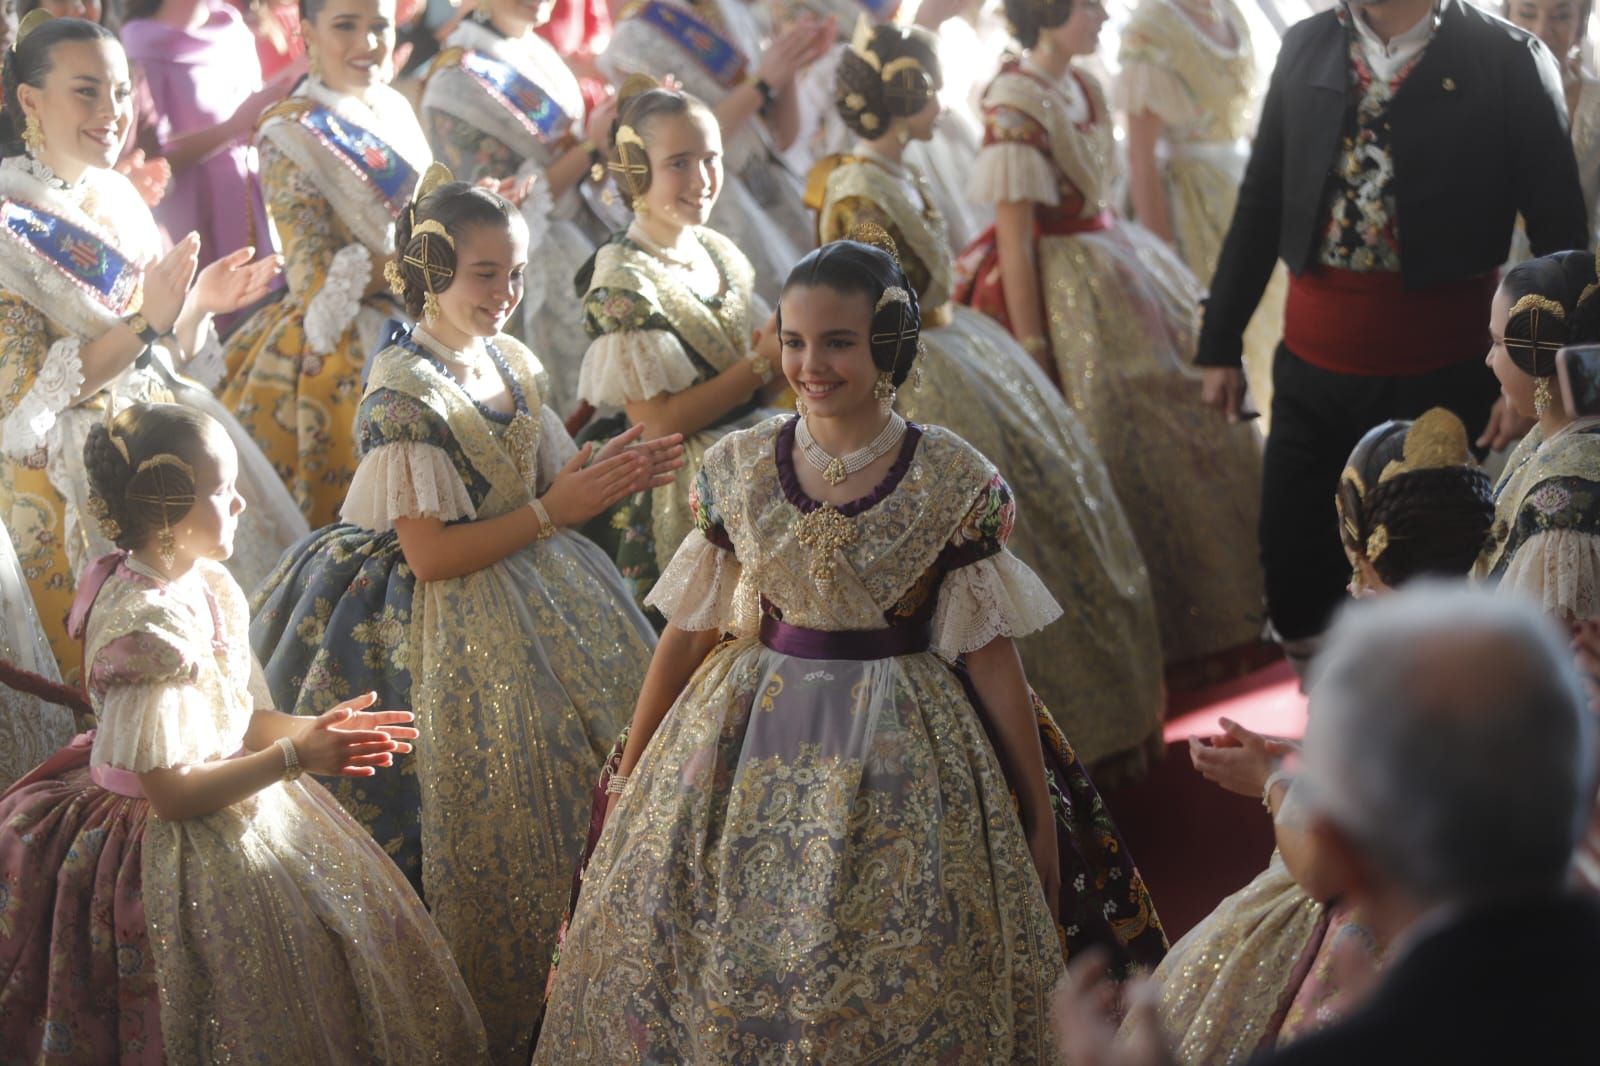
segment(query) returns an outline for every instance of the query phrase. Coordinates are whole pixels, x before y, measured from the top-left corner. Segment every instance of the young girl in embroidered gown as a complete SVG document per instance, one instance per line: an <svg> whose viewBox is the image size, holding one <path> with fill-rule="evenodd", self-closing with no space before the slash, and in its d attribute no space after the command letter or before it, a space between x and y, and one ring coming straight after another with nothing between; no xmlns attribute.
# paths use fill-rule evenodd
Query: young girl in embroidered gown
<svg viewBox="0 0 1600 1066"><path fill-rule="evenodd" d="M801 123L796 78L799 72L825 52L835 39L835 20L803 16L765 45L756 5L742 0L644 0L617 22L611 40L598 60L601 71L619 85L630 75L646 75L659 81L671 75L688 93L710 105L727 146L726 189L706 223L733 241L754 264L756 289L769 304L795 261L813 244L814 227L804 204L801 183L777 154L792 144Z"/></svg>
<svg viewBox="0 0 1600 1066"><path fill-rule="evenodd" d="M275 712L248 647L245 598L223 567L244 505L236 490L237 459L222 427L189 407L141 403L90 429L84 459L107 534L123 548L86 568L71 617L74 636L84 642L85 674L100 728L75 740L0 798L0 972L0 1040L15 1061L420 1063L484 1061L483 1028L439 932L401 874L329 794L301 773L360 776L384 772L417 734L406 711L374 710L371 693L340 703L315 720Z"/></svg>
<svg viewBox="0 0 1600 1066"><path fill-rule="evenodd" d="M909 419L951 429L996 464L1016 495L1020 517L1009 547L1036 572L1069 614L1042 635L1018 643L1030 681L1070 736L1077 752L1102 778L1108 759L1136 765L1145 744L1157 737L1162 713L1161 652L1147 574L1103 464L1064 399L1004 328L983 314L950 302L951 257L942 220L904 149L927 139L941 111L936 41L924 30L863 23L849 51L838 60L838 114L860 137L852 152L823 160L808 183L818 194L819 236L824 242L852 235L863 225L885 231L918 295L923 319L920 383L899 393L896 408Z"/></svg>
<svg viewBox="0 0 1600 1066"><path fill-rule="evenodd" d="M1195 660L1258 640L1263 622L1262 578L1255 554L1240 547L1253 542L1259 506L1260 447L1250 426L1223 424L1200 400L1198 373L1191 368L1199 290L1192 275L1165 245L1143 228L1117 220L1109 204L1115 176L1113 122L1096 81L1072 62L1092 52L1106 13L1098 0L1007 0L1007 14L1028 54L1004 67L984 93L985 142L972 178L973 195L997 204L996 226L961 256L959 299L1000 319L1059 384L1106 463L1149 570L1168 665Z"/></svg>
<svg viewBox="0 0 1600 1066"><path fill-rule="evenodd" d="M1173 246L1202 286L1210 285L1249 157L1249 138L1255 127L1256 105L1264 91L1257 52L1247 20L1232 0L1141 0L1120 36L1117 107L1126 115L1130 197L1136 221ZM1270 409L1272 360L1280 338L1287 287L1286 272L1280 267L1250 323L1245 339L1245 361L1253 403L1264 419Z"/></svg>
<svg viewBox="0 0 1600 1066"><path fill-rule="evenodd" d="M489 0L459 24L433 62L421 100L422 119L436 157L464 181L512 179L506 191L519 196L534 253L527 267L521 311L511 332L539 354L551 376L547 405L567 414L575 404L579 368L586 345L580 299L572 278L612 229L599 213L604 186L590 179L590 170L608 139L616 107L608 100L587 113L579 82L559 53L537 32L548 21L554 0Z"/></svg>
<svg viewBox="0 0 1600 1066"><path fill-rule="evenodd" d="M599 451L575 448L556 413L542 403L538 359L500 331L515 309L528 250L526 226L511 204L491 191L455 182L437 165L425 179L412 224L402 220L398 233L400 289L418 326L375 358L355 426L362 453L339 523L317 532L290 553L259 599L251 636L275 697L300 714L322 713L349 684L378 691L386 704L412 708L424 742L401 774L346 783L337 795L419 886L483 1015L494 1061L526 1063L550 954L588 826L589 790L641 684L655 639L608 557L570 530L624 496L669 481L682 453L675 438L632 449L638 428Z"/></svg>
<svg viewBox="0 0 1600 1066"><path fill-rule="evenodd" d="M1016 513L1007 484L981 455L946 429L908 424L879 398L910 373L917 348L918 307L904 274L882 250L848 241L827 245L798 264L782 297L783 369L807 410L728 435L708 452L696 480L691 532L650 599L670 619L643 687L610 793L615 794L568 931L534 1062L684 1061L738 1064L779 1060L1053 1063L1044 1010L1063 957L1052 919L1059 885L1083 878L1085 910L1140 924L1112 898L1137 878L1129 866L1100 881L1087 832L1063 854L1039 745L1039 720L1013 642L1061 613L1047 590L1005 547Z"/></svg>
<svg viewBox="0 0 1600 1066"><path fill-rule="evenodd" d="M364 362L380 346L384 324L399 312L384 283L382 267L394 249L394 225L432 156L409 101L388 86L394 41L394 0L303 0L301 29L310 51L312 73L287 100L265 111L258 126L261 186L286 265L287 295L257 312L230 337L226 348L227 380L221 396L258 441L313 527L332 521L355 469L354 424Z"/></svg>
<svg viewBox="0 0 1600 1066"><path fill-rule="evenodd" d="M603 245L578 279L585 288L585 324L592 339L579 378L579 396L593 407L623 412L584 431L597 436L624 422L647 426L646 435L684 434L688 461L673 485L631 499L592 527L592 536L610 551L641 602L692 526L688 497L695 469L706 449L731 430L753 425L769 414L758 405L779 391L777 338L769 327L755 346L752 333L770 318L767 307L755 290L755 273L740 247L705 225L723 190L722 146L716 119L701 102L682 92L655 87L643 78L628 80L619 95L619 122L611 145L612 169L636 210L632 225Z"/></svg>
<svg viewBox="0 0 1600 1066"><path fill-rule="evenodd" d="M249 501L230 568L241 583L253 587L306 527L272 468L207 390L178 373L197 354L202 364L217 347L210 316L237 309L263 296L279 265L270 257L250 264L251 249L238 249L195 276L198 238L190 234L165 256L149 210L127 179L111 169L132 118L132 90L125 54L109 30L81 19L51 19L40 12L4 60L4 109L0 117L0 347L0 509L63 675L76 674L80 657L64 626L78 570L110 547L84 509L88 493L80 458L88 429L112 402L171 398L209 412L226 426L241 454L241 494Z"/></svg>
<svg viewBox="0 0 1600 1066"><path fill-rule="evenodd" d="M1224 721L1226 734L1220 743L1191 742L1194 764L1205 776L1233 792L1262 799L1274 819L1279 848L1262 874L1224 901L1174 945L1153 976L1162 989L1157 1014L1179 1061L1192 1066L1221 1066L1248 1061L1259 1052L1295 1041L1342 1018L1360 1000L1385 951L1320 869L1315 839L1308 839L1297 816L1292 779L1282 761L1291 746ZM1453 413L1438 407L1411 421L1390 421L1369 431L1351 453L1336 493L1341 538L1352 566L1352 595L1379 595L1416 578L1461 578L1470 568L1487 535L1492 515L1489 479L1468 450L1466 429Z"/></svg>

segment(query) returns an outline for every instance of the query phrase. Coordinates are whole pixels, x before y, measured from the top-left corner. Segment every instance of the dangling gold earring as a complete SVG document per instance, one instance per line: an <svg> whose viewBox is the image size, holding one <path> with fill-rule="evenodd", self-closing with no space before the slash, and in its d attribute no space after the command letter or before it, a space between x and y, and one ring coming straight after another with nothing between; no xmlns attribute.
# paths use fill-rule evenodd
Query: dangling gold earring
<svg viewBox="0 0 1600 1066"><path fill-rule="evenodd" d="M1538 377L1536 381L1534 391L1534 407L1536 416L1542 417L1549 409L1553 400L1549 377Z"/></svg>
<svg viewBox="0 0 1600 1066"><path fill-rule="evenodd" d="M36 158L43 149L45 140L42 126L36 116L30 115L26 119L21 136L25 149L28 155Z"/></svg>
<svg viewBox="0 0 1600 1066"><path fill-rule="evenodd" d="M631 201L630 205L635 217L642 218L649 214L649 206L643 197L634 197Z"/></svg>
<svg viewBox="0 0 1600 1066"><path fill-rule="evenodd" d="M490 22L492 17L491 3L487 0L478 0L473 13L473 18L481 24L486 24Z"/></svg>
<svg viewBox="0 0 1600 1066"><path fill-rule="evenodd" d="M423 310L425 321L431 326L439 317L442 310L435 292L429 291L424 295Z"/></svg>
<svg viewBox="0 0 1600 1066"><path fill-rule="evenodd" d="M796 413L802 418L807 417L809 410L808 406L803 399L796 397L795 404Z"/></svg>
<svg viewBox="0 0 1600 1066"><path fill-rule="evenodd" d="M880 372L874 385L873 394L879 405L881 410L886 414L891 411L897 397L897 390L893 383L891 375L886 372Z"/></svg>
<svg viewBox="0 0 1600 1066"><path fill-rule="evenodd" d="M170 572L175 561L175 538L169 524L165 524L158 535L158 556L164 568Z"/></svg>
<svg viewBox="0 0 1600 1066"><path fill-rule="evenodd" d="M311 77L320 81L322 77L322 72L319 53L316 47L308 44L306 53L307 59L307 72Z"/></svg>
<svg viewBox="0 0 1600 1066"><path fill-rule="evenodd" d="M911 138L909 123L902 121L896 122L894 131L897 141L902 147L907 146Z"/></svg>

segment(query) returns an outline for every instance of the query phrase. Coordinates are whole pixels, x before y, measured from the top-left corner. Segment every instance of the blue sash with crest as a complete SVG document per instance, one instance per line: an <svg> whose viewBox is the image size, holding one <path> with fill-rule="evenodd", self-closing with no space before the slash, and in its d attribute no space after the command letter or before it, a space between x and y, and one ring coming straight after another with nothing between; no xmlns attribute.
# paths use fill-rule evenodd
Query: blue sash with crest
<svg viewBox="0 0 1600 1066"><path fill-rule="evenodd" d="M683 8L656 0L649 0L639 10L636 17L654 26L691 56L725 89L732 89L742 81L745 73L746 58L738 46L723 36L707 23Z"/></svg>
<svg viewBox="0 0 1600 1066"><path fill-rule="evenodd" d="M121 316L129 312L135 295L140 292L143 269L90 230L34 205L8 199L0 201L0 229L49 263L71 282L115 315Z"/></svg>
<svg viewBox="0 0 1600 1066"><path fill-rule="evenodd" d="M549 94L510 65L480 52L469 50L461 55L460 67L494 99L503 106L541 143L551 143L563 137L571 127L572 120Z"/></svg>
<svg viewBox="0 0 1600 1066"><path fill-rule="evenodd" d="M885 22L891 19L899 7L902 0L857 0L859 6L866 10L877 22Z"/></svg>
<svg viewBox="0 0 1600 1066"><path fill-rule="evenodd" d="M392 217L398 218L407 205L418 178L417 172L389 144L370 131L336 115L324 107L312 107L301 112L295 120L307 129L342 162L374 189L385 202Z"/></svg>

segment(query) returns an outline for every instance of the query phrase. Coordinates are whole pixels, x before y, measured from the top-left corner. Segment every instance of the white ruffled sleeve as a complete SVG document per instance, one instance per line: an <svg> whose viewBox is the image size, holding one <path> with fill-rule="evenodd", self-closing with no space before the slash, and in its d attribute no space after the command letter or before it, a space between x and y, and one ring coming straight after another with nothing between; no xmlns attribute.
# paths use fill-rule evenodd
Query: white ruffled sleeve
<svg viewBox="0 0 1600 1066"><path fill-rule="evenodd" d="M981 148L974 165L970 185L970 198L979 203L1028 202L1057 206L1060 201L1058 181L1050 163L1038 149L1021 143L992 143Z"/></svg>
<svg viewBox="0 0 1600 1066"><path fill-rule="evenodd" d="M398 441L379 445L363 456L352 479L340 514L343 520L380 533L393 528L395 518L433 517L447 522L476 516L475 507L461 478L446 452L434 445L410 441Z"/></svg>
<svg viewBox="0 0 1600 1066"><path fill-rule="evenodd" d="M199 686L177 682L114 685L107 690L99 706L99 723L91 753L91 763L136 772L201 763L222 756L223 741L217 729L218 715Z"/></svg>
<svg viewBox="0 0 1600 1066"><path fill-rule="evenodd" d="M1536 533L1519 546L1500 579L1499 590L1533 600L1545 611L1573 621L1600 617L1600 536L1571 530L1553 529Z"/></svg>
<svg viewBox="0 0 1600 1066"><path fill-rule="evenodd" d="M371 275L372 257L366 246L358 242L344 247L335 254L320 288L307 304L304 328L307 345L312 353L324 355L331 353L347 328L354 323L360 311L362 298Z"/></svg>
<svg viewBox="0 0 1600 1066"><path fill-rule="evenodd" d="M45 447L60 413L68 408L82 387L84 381L80 356L81 342L75 335L53 342L46 351L38 373L32 383L0 425L0 450L9 458L23 460Z"/></svg>
<svg viewBox="0 0 1600 1066"><path fill-rule="evenodd" d="M1199 106L1177 74L1171 69L1146 59L1125 59L1116 83L1116 106L1130 116L1148 110L1169 126L1186 126L1200 122L1204 116Z"/></svg>
<svg viewBox="0 0 1600 1066"><path fill-rule="evenodd" d="M696 369L676 335L663 329L641 329L602 334L590 344L581 364L578 387L580 398L597 407L621 407L629 403L647 400L658 395L680 392L694 384L697 377Z"/></svg>
<svg viewBox="0 0 1600 1066"><path fill-rule="evenodd" d="M645 603L655 608L678 628L690 631L714 630L742 635L755 631L755 608L753 592L741 588L742 568L734 553L711 542L701 530L695 529L688 534L646 598Z"/></svg>
<svg viewBox="0 0 1600 1066"><path fill-rule="evenodd" d="M1005 549L998 554L952 571L943 579L933 620L933 649L949 659L982 648L998 637L1020 637L1041 629L1062 615L1062 609L1032 569Z"/></svg>

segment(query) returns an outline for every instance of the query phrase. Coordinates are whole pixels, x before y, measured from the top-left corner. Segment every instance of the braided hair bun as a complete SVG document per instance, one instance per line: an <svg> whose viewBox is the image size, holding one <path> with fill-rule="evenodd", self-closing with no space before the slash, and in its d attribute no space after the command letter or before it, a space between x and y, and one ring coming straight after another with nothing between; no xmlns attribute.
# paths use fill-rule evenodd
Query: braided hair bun
<svg viewBox="0 0 1600 1066"><path fill-rule="evenodd" d="M92 504L106 534L121 548L131 550L145 545L158 531L181 522L195 503L194 468L205 458L208 442L223 436L219 426L205 414L180 404L135 404L90 429L82 454L92 493L102 504Z"/></svg>
<svg viewBox="0 0 1600 1066"><path fill-rule="evenodd" d="M430 190L396 222L396 258L385 271L392 288L412 318L421 318L428 295L444 292L454 279L457 266L456 243L470 227L478 225L510 226L521 216L514 206L495 191L461 181L449 181Z"/></svg>
<svg viewBox="0 0 1600 1066"><path fill-rule="evenodd" d="M1389 421L1369 431L1352 451L1335 494L1342 542L1349 555L1369 561L1384 583L1392 587L1422 575L1462 577L1470 570L1486 542L1494 514L1491 479L1475 462L1468 448L1466 428L1451 411L1435 407L1414 421Z"/></svg>
<svg viewBox="0 0 1600 1066"><path fill-rule="evenodd" d="M1075 8L1074 0L1004 0L1004 11L1011 34L1024 49L1031 49L1037 46L1042 32L1047 29L1053 29L1065 24Z"/></svg>
<svg viewBox="0 0 1600 1066"><path fill-rule="evenodd" d="M851 46L842 54L836 75L835 106L840 116L854 134L870 141L887 133L895 119L906 119L920 113L936 96L942 80L935 38L926 29L889 24L873 25L863 16Z"/></svg>

